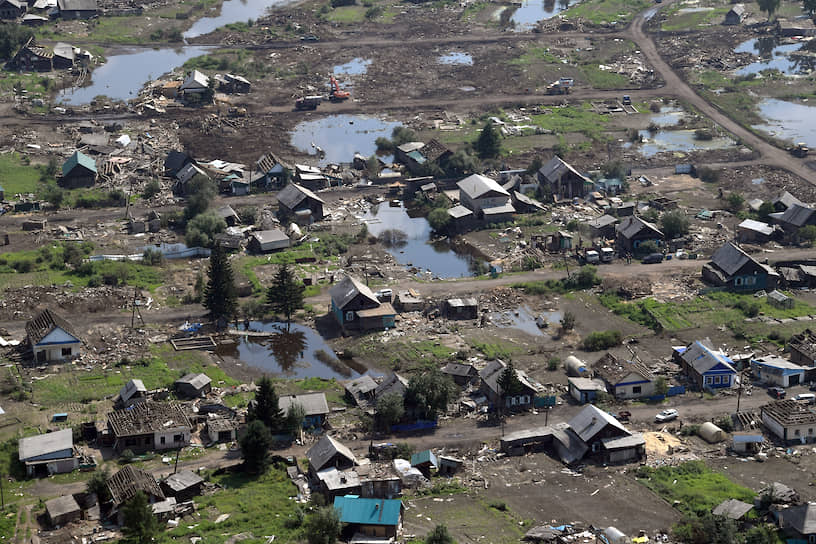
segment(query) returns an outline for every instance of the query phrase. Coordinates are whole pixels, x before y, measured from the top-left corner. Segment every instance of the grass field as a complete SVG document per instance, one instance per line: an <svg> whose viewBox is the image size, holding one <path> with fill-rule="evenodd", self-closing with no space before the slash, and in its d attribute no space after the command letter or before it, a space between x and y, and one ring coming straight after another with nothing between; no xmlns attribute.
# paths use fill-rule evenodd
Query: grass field
<svg viewBox="0 0 816 544"><path fill-rule="evenodd" d="M19 153L8 153L0 155L0 186L2 186L5 192L7 200L11 200L16 193L36 193L39 188L39 183L41 172L37 167L29 165ZM5 78L0 81L6 81Z"/></svg>
<svg viewBox="0 0 816 544"><path fill-rule="evenodd" d="M661 27L663 31L669 31L692 30L711 25L721 23L725 15L730 8L728 7L718 7L705 11L683 12L678 11L678 8L673 9L671 13Z"/></svg>
<svg viewBox="0 0 816 544"><path fill-rule="evenodd" d="M570 8L561 14L567 18L581 18L586 19L595 24L624 24L630 21L634 15L647 8L652 3L647 0L636 0L632 2L628 2L625 0L586 0Z"/></svg>
<svg viewBox="0 0 816 544"><path fill-rule="evenodd" d="M736 484L723 475L708 469L702 461L691 461L675 467L664 466L656 469L641 466L637 472L638 481L653 491L671 504L676 504L676 508L686 514L700 515L709 512L716 506L725 500L734 498L752 504L755 494L752 490Z"/></svg>
<svg viewBox="0 0 816 544"><path fill-rule="evenodd" d="M596 113L591 110L591 105L587 103L577 106L553 107L549 113L534 115L532 119L534 123L544 129L549 130L556 134L581 133L594 140L602 140L604 136L604 126L608 121L608 117Z"/></svg>

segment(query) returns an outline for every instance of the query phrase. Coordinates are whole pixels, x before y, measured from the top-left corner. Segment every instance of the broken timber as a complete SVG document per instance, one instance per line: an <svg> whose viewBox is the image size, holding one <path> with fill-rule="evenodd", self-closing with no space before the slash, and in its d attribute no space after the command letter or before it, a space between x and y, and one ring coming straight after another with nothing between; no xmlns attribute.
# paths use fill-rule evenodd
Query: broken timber
<svg viewBox="0 0 816 544"><path fill-rule="evenodd" d="M215 349L217 346L212 336L198 336L194 337L170 339L170 342L176 351L201 349L202 350L208 350Z"/></svg>

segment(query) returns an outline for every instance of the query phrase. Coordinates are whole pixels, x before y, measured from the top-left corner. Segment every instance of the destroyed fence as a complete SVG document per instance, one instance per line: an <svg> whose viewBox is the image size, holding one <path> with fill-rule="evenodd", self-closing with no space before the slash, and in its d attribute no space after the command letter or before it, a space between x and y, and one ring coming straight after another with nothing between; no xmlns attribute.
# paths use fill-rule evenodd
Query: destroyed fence
<svg viewBox="0 0 816 544"><path fill-rule="evenodd" d="M178 259L198 257L210 257L211 249L197 247L176 251L163 253L164 259ZM117 261L141 261L144 257L143 253L138 254L122 255L106 254L108 255L96 255L90 256L87 260L92 262L108 260Z"/></svg>

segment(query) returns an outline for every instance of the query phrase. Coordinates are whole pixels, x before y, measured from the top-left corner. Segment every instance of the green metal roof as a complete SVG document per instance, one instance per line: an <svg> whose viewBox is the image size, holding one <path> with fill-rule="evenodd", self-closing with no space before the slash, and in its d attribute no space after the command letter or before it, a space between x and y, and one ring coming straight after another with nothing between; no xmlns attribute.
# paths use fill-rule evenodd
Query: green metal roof
<svg viewBox="0 0 816 544"><path fill-rule="evenodd" d="M399 525L402 505L400 500L390 499L359 498L358 496L335 497L334 507L338 512L341 522L348 523L370 525Z"/></svg>
<svg viewBox="0 0 816 544"><path fill-rule="evenodd" d="M436 456L429 450L425 450L420 452L419 452L412 455L410 461L412 466L417 466L426 463L431 463L433 467L438 467L438 462Z"/></svg>
<svg viewBox="0 0 816 544"><path fill-rule="evenodd" d="M69 157L63 165L62 170L63 176L68 175L77 165L82 166L96 174L97 172L95 161L86 155L76 150L74 154Z"/></svg>

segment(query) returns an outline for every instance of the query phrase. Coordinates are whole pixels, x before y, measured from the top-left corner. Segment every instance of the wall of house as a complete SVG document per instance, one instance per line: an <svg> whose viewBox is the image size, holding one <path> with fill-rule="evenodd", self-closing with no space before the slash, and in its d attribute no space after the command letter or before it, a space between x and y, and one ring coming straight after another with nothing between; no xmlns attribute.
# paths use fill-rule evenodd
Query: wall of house
<svg viewBox="0 0 816 544"><path fill-rule="evenodd" d="M610 463L622 463L635 460L640 457L640 452L638 447L631 447L629 448L625 448L609 451L606 452L605 459Z"/></svg>
<svg viewBox="0 0 816 544"><path fill-rule="evenodd" d="M763 423L768 430L781 439L790 443L799 443L803 442L810 443L816 441L816 423L809 423L797 425L790 425L784 426L773 418L763 411L762 416Z"/></svg>
<svg viewBox="0 0 816 544"><path fill-rule="evenodd" d="M171 427L173 428L163 429L154 433L153 446L155 450L177 449L190 443L190 427Z"/></svg>
<svg viewBox="0 0 816 544"><path fill-rule="evenodd" d="M76 357L80 355L80 344L75 341L70 343L56 344L50 344L46 346L34 346L32 350L36 362L53 362L62 361Z"/></svg>
<svg viewBox="0 0 816 544"><path fill-rule="evenodd" d="M639 398L652 396L656 394L656 387L654 381L644 380L639 380L637 381L627 381L616 384L614 388L614 394L616 398L623 399Z"/></svg>
<svg viewBox="0 0 816 544"><path fill-rule="evenodd" d="M733 374L724 372L711 372L709 373L705 373L702 377L702 386L706 388L712 389L727 388L731 387L733 379Z"/></svg>

